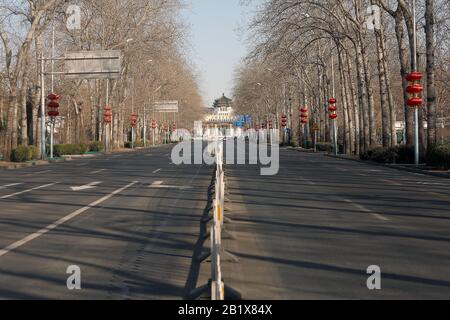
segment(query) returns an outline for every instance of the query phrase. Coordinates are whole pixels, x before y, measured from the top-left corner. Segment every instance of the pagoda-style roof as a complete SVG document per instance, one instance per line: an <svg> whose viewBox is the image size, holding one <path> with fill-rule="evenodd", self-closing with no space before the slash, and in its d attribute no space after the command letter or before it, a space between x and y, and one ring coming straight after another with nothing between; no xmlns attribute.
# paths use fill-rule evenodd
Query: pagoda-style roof
<svg viewBox="0 0 450 320"><path fill-rule="evenodd" d="M221 98L215 100L213 106L214 108L231 107L232 107L232 99L229 98L224 95L226 94L223 94Z"/></svg>

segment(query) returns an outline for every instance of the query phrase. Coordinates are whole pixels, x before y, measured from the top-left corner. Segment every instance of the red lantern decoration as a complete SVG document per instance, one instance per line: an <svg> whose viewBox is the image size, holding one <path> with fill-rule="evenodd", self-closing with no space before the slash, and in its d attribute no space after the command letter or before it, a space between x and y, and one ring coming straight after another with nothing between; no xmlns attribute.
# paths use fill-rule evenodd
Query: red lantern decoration
<svg viewBox="0 0 450 320"><path fill-rule="evenodd" d="M419 72L412 72L408 74L407 73L406 77L405 77L408 82L417 82L421 80L422 78L422 74Z"/></svg>
<svg viewBox="0 0 450 320"><path fill-rule="evenodd" d="M59 110L58 112L59 106L58 100L60 99L60 96L54 93L52 93L48 95L48 97L49 103L47 104L48 114L49 117L55 117L59 116Z"/></svg>
<svg viewBox="0 0 450 320"><path fill-rule="evenodd" d="M105 107L104 105L104 113L103 115L104 121L106 124L110 124L112 121L112 107L110 105L106 105Z"/></svg>
<svg viewBox="0 0 450 320"><path fill-rule="evenodd" d="M138 117L136 113L133 112L131 115L131 125L132 127L136 127L137 125L137 121Z"/></svg>
<svg viewBox="0 0 450 320"><path fill-rule="evenodd" d="M330 104L329 109L330 115L329 113L329 117L332 121L333 120L337 119L337 108L335 104L336 104L337 100L336 98L331 98L328 100Z"/></svg>
<svg viewBox="0 0 450 320"><path fill-rule="evenodd" d="M173 123L172 127L172 131L176 131L177 129L177 127L175 123Z"/></svg>
<svg viewBox="0 0 450 320"><path fill-rule="evenodd" d="M423 91L423 86L418 82L422 79L423 75L419 72L414 71L406 75L405 79L409 82L407 87L406 90L410 97L406 102L407 105L411 107L419 107L423 104L423 100L420 96Z"/></svg>
<svg viewBox="0 0 450 320"><path fill-rule="evenodd" d="M157 128L157 124L156 120L152 120L152 121L151 125L152 129L156 129Z"/></svg>
<svg viewBox="0 0 450 320"><path fill-rule="evenodd" d="M287 116L285 115L283 115L281 121L281 123L283 127L287 127Z"/></svg>
<svg viewBox="0 0 450 320"><path fill-rule="evenodd" d="M419 97L414 97L412 98L407 100L406 104L411 107L421 106L423 103L423 99Z"/></svg>

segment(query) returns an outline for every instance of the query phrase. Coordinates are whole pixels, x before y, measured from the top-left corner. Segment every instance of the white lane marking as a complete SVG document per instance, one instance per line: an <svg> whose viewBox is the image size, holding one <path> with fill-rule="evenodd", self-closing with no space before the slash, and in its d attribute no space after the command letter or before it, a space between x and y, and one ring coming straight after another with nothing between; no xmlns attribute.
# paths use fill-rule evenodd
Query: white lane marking
<svg viewBox="0 0 450 320"><path fill-rule="evenodd" d="M51 170L43 170L45 171L40 171L32 173L30 173L24 176L29 176L41 174L47 173L53 171Z"/></svg>
<svg viewBox="0 0 450 320"><path fill-rule="evenodd" d="M303 177L300 177L301 180L309 184L310 185L316 185L316 183L310 180Z"/></svg>
<svg viewBox="0 0 450 320"><path fill-rule="evenodd" d="M391 220L381 215L370 210L363 206L352 201L348 199L344 199L344 201L348 203L362 211L368 213L372 215L378 219L384 221L388 221Z"/></svg>
<svg viewBox="0 0 450 320"><path fill-rule="evenodd" d="M72 191L80 191L89 189L93 189L94 188L98 185L102 183L103 182L97 181L96 182L92 182L88 184L81 186L71 187Z"/></svg>
<svg viewBox="0 0 450 320"><path fill-rule="evenodd" d="M1 186L0 185L0 190L5 189L9 187L15 186L23 184L24 183L12 183L10 184L5 185Z"/></svg>
<svg viewBox="0 0 450 320"><path fill-rule="evenodd" d="M161 169L158 169L152 172L154 174L155 174L161 171L163 169L159 168Z"/></svg>
<svg viewBox="0 0 450 320"><path fill-rule="evenodd" d="M163 181L156 181L152 183L153 184L148 187L152 188L167 189L178 189L183 190L193 188L188 186L183 186L167 185L163 185Z"/></svg>
<svg viewBox="0 0 450 320"><path fill-rule="evenodd" d="M40 186L25 190L11 194L0 197L0 199L5 199L13 197L19 195L36 190L37 190L52 186L58 183L50 183L52 184L48 184Z"/></svg>
<svg viewBox="0 0 450 320"><path fill-rule="evenodd" d="M88 164L86 163L82 163L75 165L78 167L82 166L86 166Z"/></svg>
<svg viewBox="0 0 450 320"><path fill-rule="evenodd" d="M382 182L396 186L401 186L401 184L395 181L386 179L380 179L381 183Z"/></svg>
<svg viewBox="0 0 450 320"><path fill-rule="evenodd" d="M79 209L64 217L36 232L27 236L20 240L11 244L5 248L0 251L0 257L1 257L14 250L39 237L47 233L68 221L72 219L90 209L104 202L114 196L120 193L139 182L135 181L99 199L84 207Z"/></svg>
<svg viewBox="0 0 450 320"><path fill-rule="evenodd" d="M89 174L95 174L100 173L104 171L106 171L106 169L100 169L100 170L89 172Z"/></svg>

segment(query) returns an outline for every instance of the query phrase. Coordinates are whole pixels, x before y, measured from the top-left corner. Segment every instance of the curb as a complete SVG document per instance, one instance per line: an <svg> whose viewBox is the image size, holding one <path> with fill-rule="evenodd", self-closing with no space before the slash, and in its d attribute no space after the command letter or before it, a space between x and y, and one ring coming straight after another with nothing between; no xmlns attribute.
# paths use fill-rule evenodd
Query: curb
<svg viewBox="0 0 450 320"><path fill-rule="evenodd" d="M325 154L325 156L338 159L353 161L366 164L368 165L379 166L408 172L421 174L431 176L439 177L443 178L450 179L450 174L446 173L442 173L429 171L425 171L420 169L404 167L404 166L399 165L383 164L371 161L367 161L363 160L344 157L327 154Z"/></svg>

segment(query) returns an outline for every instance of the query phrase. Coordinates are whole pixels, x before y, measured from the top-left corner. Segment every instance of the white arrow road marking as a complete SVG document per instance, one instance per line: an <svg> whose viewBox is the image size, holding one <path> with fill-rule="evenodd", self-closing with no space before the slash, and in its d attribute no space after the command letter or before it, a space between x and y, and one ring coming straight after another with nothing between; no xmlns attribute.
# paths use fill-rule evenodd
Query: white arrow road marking
<svg viewBox="0 0 450 320"><path fill-rule="evenodd" d="M72 191L80 191L89 189L93 189L94 188L98 185L102 183L103 182L97 181L96 182L92 182L88 184L81 186L75 187L71 187Z"/></svg>
<svg viewBox="0 0 450 320"><path fill-rule="evenodd" d="M183 190L193 188L188 186L183 186L167 185L163 185L163 181L156 181L152 183L153 184L148 187L152 188L167 189L178 189Z"/></svg>
<svg viewBox="0 0 450 320"><path fill-rule="evenodd" d="M22 194L32 191L41 189L52 186L58 183L50 183L52 184L48 184L36 187L22 191L0 197L0 199L5 199L9 198Z"/></svg>
<svg viewBox="0 0 450 320"><path fill-rule="evenodd" d="M36 232L27 236L19 241L13 243L0 251L0 257L1 257L14 250L39 237L49 232L79 215L92 208L97 206L102 203L106 201L112 197L122 192L131 187L137 183L137 181L131 183L126 186L119 189L95 201L89 205L79 209L64 217Z"/></svg>
<svg viewBox="0 0 450 320"><path fill-rule="evenodd" d="M15 186L23 184L24 183L11 183L13 184L9 184L1 186L0 185L0 190L5 189L9 187Z"/></svg>
<svg viewBox="0 0 450 320"><path fill-rule="evenodd" d="M161 171L163 169L159 168L161 169L158 169L152 172L154 174L155 174Z"/></svg>
<svg viewBox="0 0 450 320"><path fill-rule="evenodd" d="M90 172L89 174L95 174L100 173L104 171L106 171L106 169L101 169L99 170Z"/></svg>

